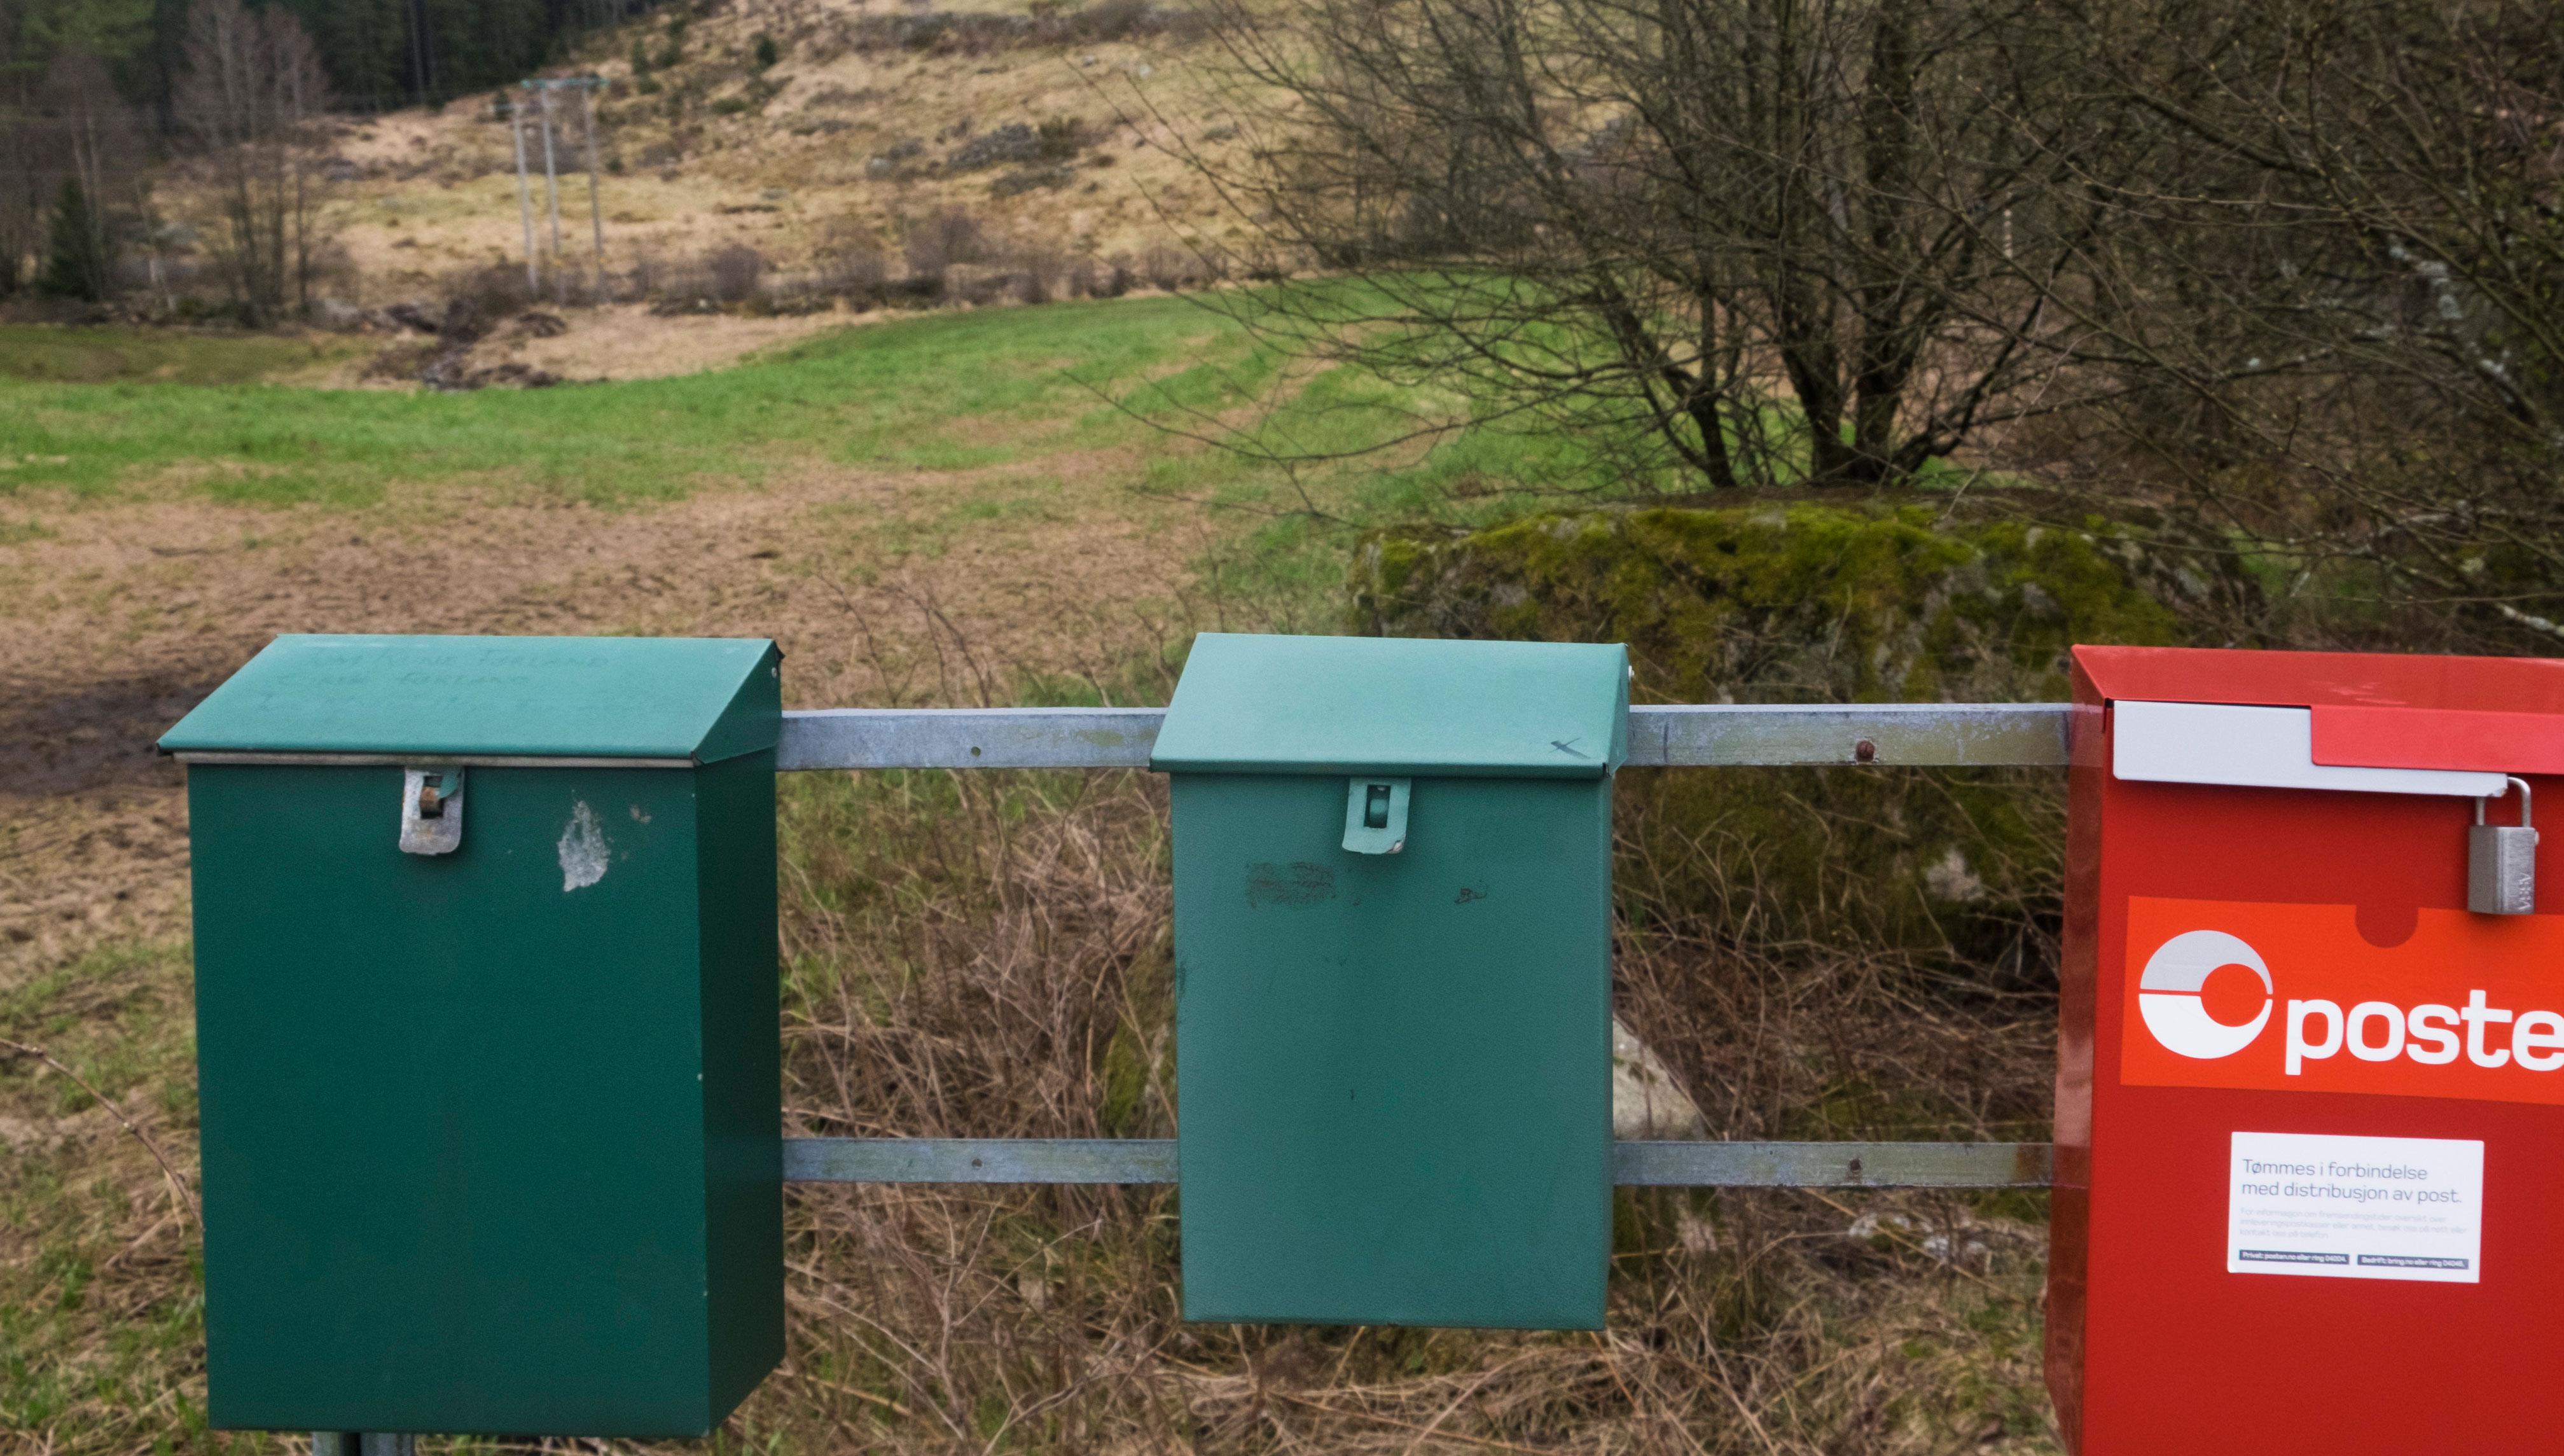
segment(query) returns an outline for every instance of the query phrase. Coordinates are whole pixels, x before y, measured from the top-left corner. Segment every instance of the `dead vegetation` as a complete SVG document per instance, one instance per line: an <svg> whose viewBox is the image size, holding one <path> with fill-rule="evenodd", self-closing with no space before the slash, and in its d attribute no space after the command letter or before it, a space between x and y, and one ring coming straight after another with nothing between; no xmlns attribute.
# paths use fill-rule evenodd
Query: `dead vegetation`
<svg viewBox="0 0 2564 1456"><path fill-rule="evenodd" d="M2049 1450L2035 1378L2038 1199L1623 1190L1617 1203L1610 1331L1605 1335L1185 1326L1177 1321L1176 1200L1166 1188L807 1187L792 1198L791 1359L735 1421L742 1435L806 1449L1154 1451L1459 1450L1685 1452ZM880 776L799 780L786 795L787 1107L796 1132L832 1136L1167 1137L1175 1125L1164 789L1145 774ZM2038 1137L2050 1006L1929 976L1892 956L1805 955L1741 942L1730 927L1661 902L1645 906L1618 945L1616 1002L1673 1065L1721 1137ZM1665 869L1629 867L1642 896Z"/></svg>

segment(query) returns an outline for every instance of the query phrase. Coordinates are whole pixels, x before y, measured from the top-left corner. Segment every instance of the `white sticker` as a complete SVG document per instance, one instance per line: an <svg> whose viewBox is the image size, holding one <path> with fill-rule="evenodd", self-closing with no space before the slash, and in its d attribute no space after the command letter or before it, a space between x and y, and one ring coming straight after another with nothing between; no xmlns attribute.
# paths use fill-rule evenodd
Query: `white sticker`
<svg viewBox="0 0 2564 1456"><path fill-rule="evenodd" d="M2471 1283L2479 1282L2483 1143L2470 1141L2246 1133L2233 1133L2227 1268L2232 1273Z"/></svg>

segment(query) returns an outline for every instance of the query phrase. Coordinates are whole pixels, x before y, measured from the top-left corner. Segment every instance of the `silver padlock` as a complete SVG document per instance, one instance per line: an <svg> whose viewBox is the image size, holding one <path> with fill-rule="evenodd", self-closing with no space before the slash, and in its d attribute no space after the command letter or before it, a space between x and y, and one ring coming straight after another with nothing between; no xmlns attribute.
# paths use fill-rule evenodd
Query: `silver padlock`
<svg viewBox="0 0 2564 1456"><path fill-rule="evenodd" d="M2468 909L2475 913L2491 915L2524 915L2534 913L2536 831L2531 824L2530 788L2524 779L2509 777L2507 783L2516 788L2521 801L2520 822L2515 827L2486 824L2486 799L2475 799L2475 821L2469 830Z"/></svg>

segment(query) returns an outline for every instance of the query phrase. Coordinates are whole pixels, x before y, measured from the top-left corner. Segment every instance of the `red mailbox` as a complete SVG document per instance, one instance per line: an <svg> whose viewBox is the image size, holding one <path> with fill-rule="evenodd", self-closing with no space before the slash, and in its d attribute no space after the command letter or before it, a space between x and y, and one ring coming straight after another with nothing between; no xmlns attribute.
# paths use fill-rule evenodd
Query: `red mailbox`
<svg viewBox="0 0 2564 1456"><path fill-rule="evenodd" d="M2533 798L2563 811L2564 661L2085 647L2076 652L2045 1374L2068 1445L2082 1456L2564 1451L2564 880L2537 899L2535 830L2520 828Z"/></svg>

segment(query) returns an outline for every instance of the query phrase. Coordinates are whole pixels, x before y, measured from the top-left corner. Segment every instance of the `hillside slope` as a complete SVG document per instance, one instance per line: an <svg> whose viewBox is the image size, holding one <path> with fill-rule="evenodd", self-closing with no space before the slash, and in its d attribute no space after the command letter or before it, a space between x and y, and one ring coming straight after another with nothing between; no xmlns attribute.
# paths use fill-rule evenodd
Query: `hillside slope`
<svg viewBox="0 0 2564 1456"><path fill-rule="evenodd" d="M1217 104L1216 47L1200 43L1187 16L1110 0L1082 13L998 8L878 14L855 0L732 1L705 12L676 5L607 37L549 74L604 78L595 117L607 272L649 288L721 248L746 243L780 277L881 266L897 279L965 217L996 251L1124 263L1138 284L1179 282L1196 273L1187 239L1244 248L1247 232L1163 145L1176 138L1217 151L1234 140ZM436 109L394 112L348 126L332 165L334 202L355 276L339 285L355 304L377 304L426 292L459 270L524 260L511 125L497 97L481 94ZM592 257L579 97L560 94L555 112L564 270L584 276ZM537 248L549 248L538 131L528 125ZM759 37L772 41L774 64L758 65Z"/></svg>

